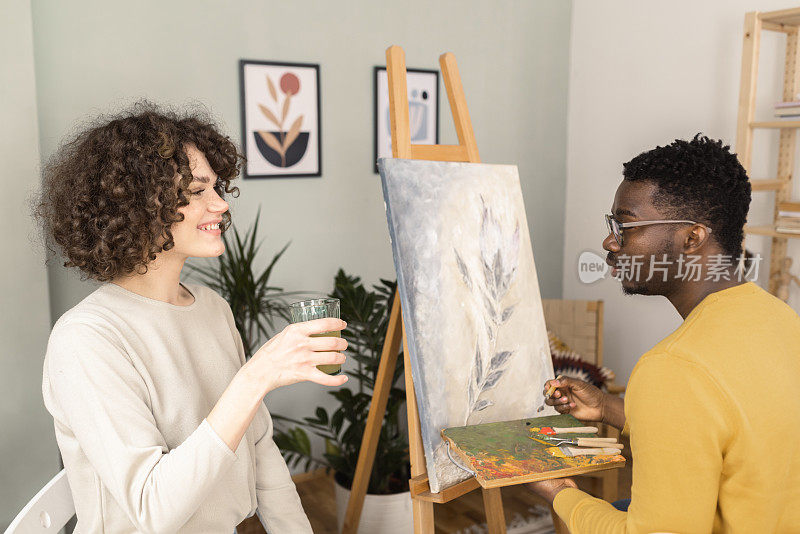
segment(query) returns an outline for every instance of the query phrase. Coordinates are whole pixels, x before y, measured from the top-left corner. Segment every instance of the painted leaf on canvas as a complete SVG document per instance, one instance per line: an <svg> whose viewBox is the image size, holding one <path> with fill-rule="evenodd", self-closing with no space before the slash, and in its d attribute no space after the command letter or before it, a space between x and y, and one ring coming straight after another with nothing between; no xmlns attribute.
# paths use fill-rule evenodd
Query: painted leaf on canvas
<svg viewBox="0 0 800 534"><path fill-rule="evenodd" d="M444 428L555 414L551 407L536 415L542 399L542 383L553 375L531 242L517 171L515 166L421 161L398 159L380 159L379 164L406 331L420 415L422 436L431 490L437 492L468 477L448 459L440 433Z"/></svg>

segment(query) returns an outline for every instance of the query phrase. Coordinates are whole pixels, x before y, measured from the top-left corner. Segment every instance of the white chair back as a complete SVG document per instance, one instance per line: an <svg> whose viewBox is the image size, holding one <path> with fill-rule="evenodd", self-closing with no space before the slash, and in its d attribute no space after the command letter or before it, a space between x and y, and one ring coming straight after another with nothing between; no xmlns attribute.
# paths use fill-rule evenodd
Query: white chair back
<svg viewBox="0 0 800 534"><path fill-rule="evenodd" d="M24 534L57 533L64 527L75 514L75 508L65 471L63 469L52 479L31 499L10 524L4 534Z"/></svg>

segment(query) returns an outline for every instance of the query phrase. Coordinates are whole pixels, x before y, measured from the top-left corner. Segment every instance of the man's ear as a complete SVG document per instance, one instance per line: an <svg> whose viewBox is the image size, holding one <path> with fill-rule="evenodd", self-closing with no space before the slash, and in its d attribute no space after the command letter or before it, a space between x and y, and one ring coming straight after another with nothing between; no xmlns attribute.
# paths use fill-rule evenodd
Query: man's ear
<svg viewBox="0 0 800 534"><path fill-rule="evenodd" d="M699 224L695 224L689 228L689 230L685 237L683 249L686 253L690 254L699 252L707 243L710 238L710 232L707 227Z"/></svg>

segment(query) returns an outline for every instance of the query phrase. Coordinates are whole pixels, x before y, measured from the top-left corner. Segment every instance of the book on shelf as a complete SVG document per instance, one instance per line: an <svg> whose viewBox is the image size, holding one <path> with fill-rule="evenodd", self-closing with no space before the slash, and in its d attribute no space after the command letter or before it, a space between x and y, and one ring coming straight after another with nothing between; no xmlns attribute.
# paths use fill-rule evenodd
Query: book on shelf
<svg viewBox="0 0 800 534"><path fill-rule="evenodd" d="M791 220L795 219L800 220L800 202L780 202L777 204L778 218L781 219Z"/></svg>
<svg viewBox="0 0 800 534"><path fill-rule="evenodd" d="M786 118L791 117L796 117L800 116L800 101L794 101L790 102L779 102L775 104L774 109L774 115L777 117L782 117Z"/></svg>

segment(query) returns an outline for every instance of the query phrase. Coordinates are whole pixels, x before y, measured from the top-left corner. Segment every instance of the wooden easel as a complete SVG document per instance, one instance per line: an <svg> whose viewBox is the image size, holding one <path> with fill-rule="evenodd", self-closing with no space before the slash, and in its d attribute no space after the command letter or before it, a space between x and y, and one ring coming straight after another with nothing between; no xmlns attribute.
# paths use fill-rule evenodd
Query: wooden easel
<svg viewBox="0 0 800 534"><path fill-rule="evenodd" d="M473 477L437 493L430 493L407 341L402 320L399 293L396 292L383 348L368 418L366 424L343 527L343 534L356 534L374 458L402 337L404 353L411 475L410 486L414 518L414 533L419 534L432 534L434 530L433 503L447 503L479 487L477 480ZM458 145L411 145L405 58L402 48L392 45L386 50L392 146L393 158L479 163L480 159L455 57L452 53L444 53L439 59L443 78L459 142ZM500 488L482 489L489 534L505 534L506 528Z"/></svg>

